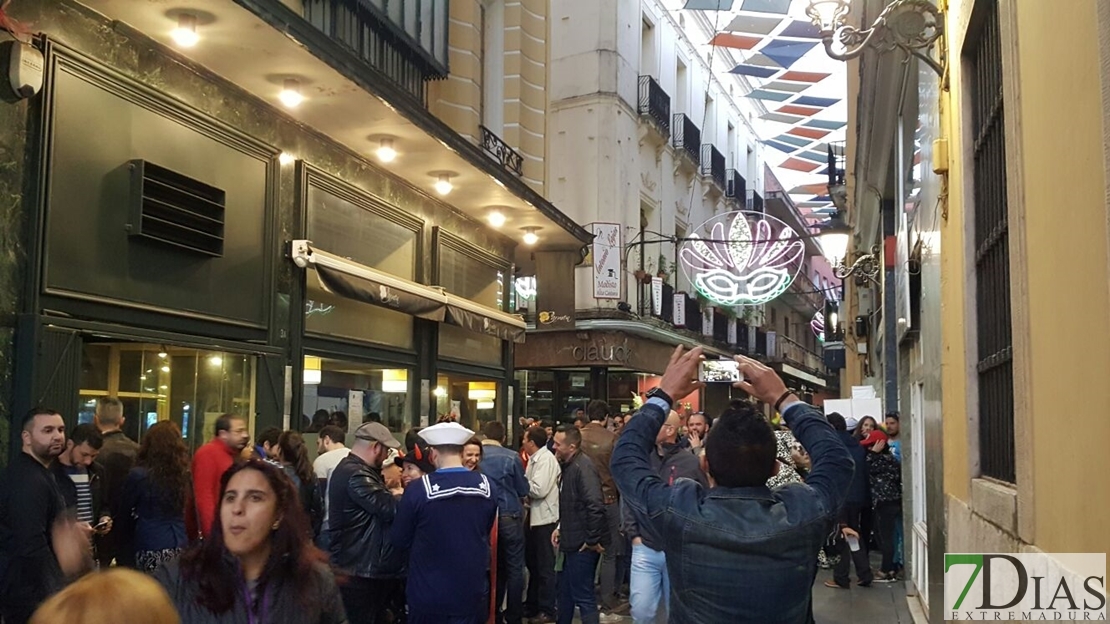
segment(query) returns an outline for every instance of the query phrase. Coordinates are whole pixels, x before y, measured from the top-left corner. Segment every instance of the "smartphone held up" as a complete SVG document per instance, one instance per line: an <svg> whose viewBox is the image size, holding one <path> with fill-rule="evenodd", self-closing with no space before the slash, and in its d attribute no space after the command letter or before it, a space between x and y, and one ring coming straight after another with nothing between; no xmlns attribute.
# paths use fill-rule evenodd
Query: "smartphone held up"
<svg viewBox="0 0 1110 624"><path fill-rule="evenodd" d="M731 359L725 360L701 360L699 367L699 373L698 377L699 381L706 383L736 383L743 380L743 375L739 368L739 363Z"/></svg>

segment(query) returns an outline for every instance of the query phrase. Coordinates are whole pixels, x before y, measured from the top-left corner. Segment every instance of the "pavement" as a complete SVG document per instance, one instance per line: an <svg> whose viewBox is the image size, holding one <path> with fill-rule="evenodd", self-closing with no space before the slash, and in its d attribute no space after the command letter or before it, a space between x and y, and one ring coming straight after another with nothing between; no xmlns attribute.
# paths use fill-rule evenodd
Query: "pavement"
<svg viewBox="0 0 1110 624"><path fill-rule="evenodd" d="M814 617L816 624L914 624L906 594L905 582L901 581L890 583L874 583L869 587L859 587L854 584L847 590L824 587L825 581L832 579L832 570L819 570L812 590L814 609ZM621 623L633 623L632 617L624 617ZM873 568L878 569L879 560L873 556ZM576 616L574 622L581 622Z"/></svg>

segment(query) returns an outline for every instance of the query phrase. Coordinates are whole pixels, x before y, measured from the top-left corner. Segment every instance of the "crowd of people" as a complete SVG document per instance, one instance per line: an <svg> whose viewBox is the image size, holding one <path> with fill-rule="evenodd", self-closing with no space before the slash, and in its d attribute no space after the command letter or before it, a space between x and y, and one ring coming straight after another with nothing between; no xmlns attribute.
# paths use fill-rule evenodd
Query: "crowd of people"
<svg viewBox="0 0 1110 624"><path fill-rule="evenodd" d="M238 623L570 623L577 614L585 624L620 621L629 614L635 622L812 622L811 590L819 563L836 567L831 587L847 588L850 562L855 562L859 585L897 578L901 495L897 414L886 417L885 431L871 418L851 428L839 414L826 415L799 400L773 371L754 360L738 357L745 380L738 384L754 401L735 401L717 418L673 410L677 400L698 390L697 368L702 352L678 348L657 386L635 414L613 414L605 401L590 401L573 424L557 426L526 418L511 442L501 421L485 422L478 433L450 420L406 433L403 445L374 413L350 433L343 413L313 415L309 428L317 437L315 461L301 433L268 428L251 440L246 419L230 413L215 420L213 438L191 456L176 424L165 420L147 429L138 445L123 434L123 405L115 398L100 399L93 422L66 430L63 416L50 409L33 409L23 420L22 451L0 476L0 614L5 624L52 621L81 622L97 610L81 606L112 582L135 589L119 593L118 603L143 602L132 622ZM875 541L884 554L881 570L873 573L866 552ZM767 421L761 403L782 416L779 427Z"/></svg>

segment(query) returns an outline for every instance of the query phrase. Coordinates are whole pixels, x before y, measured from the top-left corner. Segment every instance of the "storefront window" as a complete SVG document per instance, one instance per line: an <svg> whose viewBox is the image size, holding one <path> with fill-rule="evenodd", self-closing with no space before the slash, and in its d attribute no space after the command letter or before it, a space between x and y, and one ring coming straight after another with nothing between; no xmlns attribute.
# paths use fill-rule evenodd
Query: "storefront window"
<svg viewBox="0 0 1110 624"><path fill-rule="evenodd" d="M554 421L555 401L555 373L551 371L537 371L521 370L516 372L515 378L520 389L522 405L522 414L527 417L536 418L547 421Z"/></svg>
<svg viewBox="0 0 1110 624"><path fill-rule="evenodd" d="M449 417L471 430L479 431L484 423L493 420L499 420L500 409L498 397L498 392L501 384L496 381L448 374L438 376L437 385L433 392L436 403L436 412L438 419Z"/></svg>
<svg viewBox="0 0 1110 624"><path fill-rule="evenodd" d="M496 337L477 333L454 325L439 324L439 356L446 358L463 361L487 364L499 367L503 365L502 352L502 340Z"/></svg>
<svg viewBox="0 0 1110 624"><path fill-rule="evenodd" d="M179 425L188 444L194 449L213 437L215 420L226 412L243 416L253 429L255 394L254 356L163 345L132 343L91 343L85 345L78 422L92 422L98 399L109 396L119 397L124 407L124 430L131 439L139 440L148 428L162 420L172 420Z"/></svg>
<svg viewBox="0 0 1110 624"><path fill-rule="evenodd" d="M416 255L419 226L396 222L375 211L310 184L307 197L308 237L319 249L412 282L416 275ZM413 318L407 314L357 302L330 294L322 288L317 277L312 272L307 276L306 331L322 335L345 337L408 349L413 348ZM368 205L373 199L362 197Z"/></svg>
<svg viewBox="0 0 1110 624"><path fill-rule="evenodd" d="M384 425L397 434L402 434L410 428L409 392L412 373L408 368L397 368L311 356L306 356L304 364L304 387L301 428L308 433L318 432L321 427L327 424L346 425L347 432L352 432L363 423L370 420L370 414L376 413Z"/></svg>
<svg viewBox="0 0 1110 624"><path fill-rule="evenodd" d="M478 259L451 246L441 243L439 247L439 285L451 293L488 307L499 310L503 310L505 277L504 269Z"/></svg>
<svg viewBox="0 0 1110 624"><path fill-rule="evenodd" d="M308 273L307 278L307 297L305 309L306 332L335 337L342 337L388 345L404 349L413 349L413 317L401 312L358 302L326 292L320 285L315 273Z"/></svg>

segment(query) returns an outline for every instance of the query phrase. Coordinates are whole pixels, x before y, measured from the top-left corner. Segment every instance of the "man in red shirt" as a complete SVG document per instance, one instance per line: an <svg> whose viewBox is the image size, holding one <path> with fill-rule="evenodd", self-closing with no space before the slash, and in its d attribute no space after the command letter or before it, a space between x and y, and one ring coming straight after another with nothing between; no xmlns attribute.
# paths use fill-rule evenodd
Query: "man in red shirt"
<svg viewBox="0 0 1110 624"><path fill-rule="evenodd" d="M248 443L250 438L246 421L243 417L232 414L224 414L217 419L215 425L215 437L196 451L191 466L193 482L193 509L188 511L186 515L190 536L197 536L199 531L206 539L210 534L211 526L217 510L221 478L226 470L231 467Z"/></svg>

